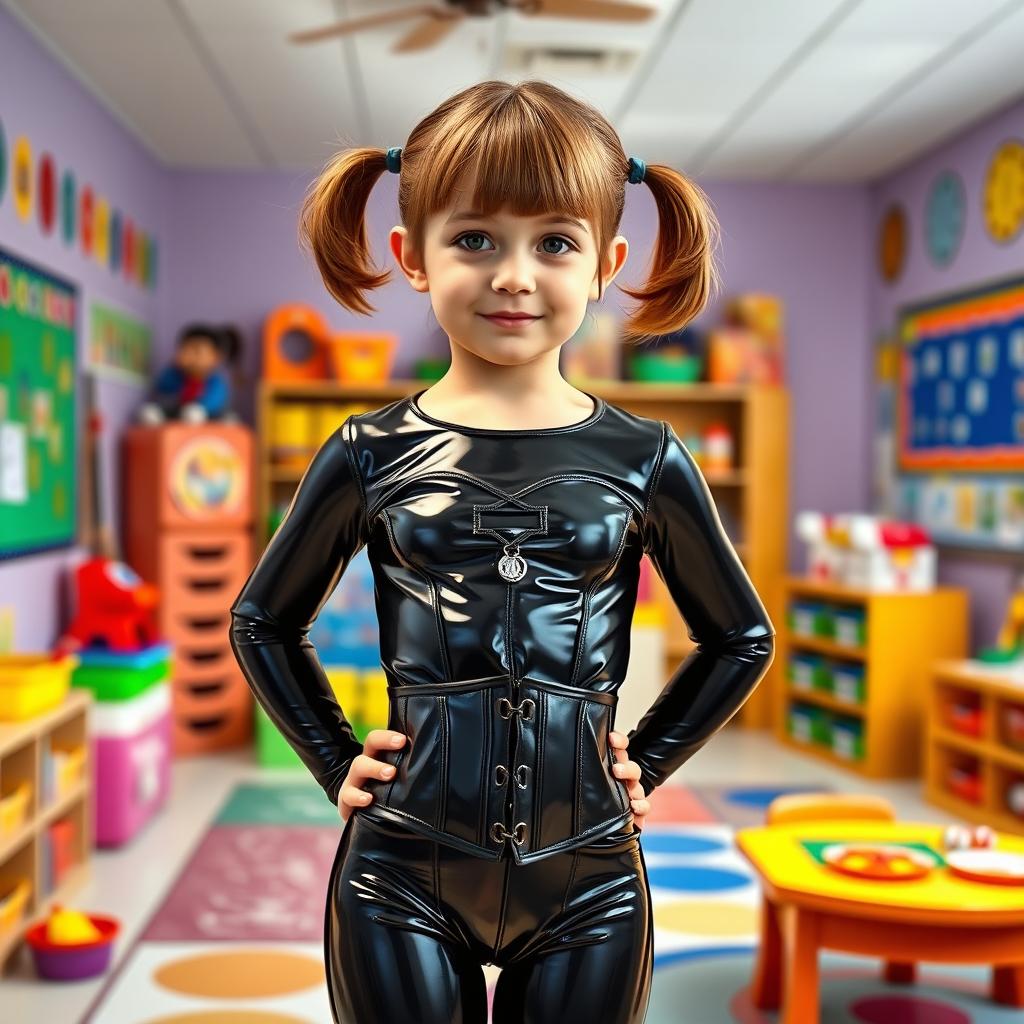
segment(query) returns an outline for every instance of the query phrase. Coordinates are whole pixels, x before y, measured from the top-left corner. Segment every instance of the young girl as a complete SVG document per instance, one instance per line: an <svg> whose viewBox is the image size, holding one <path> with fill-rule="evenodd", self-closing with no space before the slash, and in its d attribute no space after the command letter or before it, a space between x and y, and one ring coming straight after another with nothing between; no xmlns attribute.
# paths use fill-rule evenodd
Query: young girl
<svg viewBox="0 0 1024 1024"><path fill-rule="evenodd" d="M486 1022L484 963L500 966L493 1021L625 1024L645 1019L654 953L650 893L638 829L651 791L690 758L741 707L773 659L773 626L722 527L704 478L672 427L570 387L559 373L559 352L624 264L628 242L617 233L627 184L643 182L653 191L660 217L653 267L624 333L628 341L678 330L702 309L713 281L713 214L699 189L672 168L626 157L616 132L598 112L547 83L486 81L456 94L422 120L401 150L353 149L336 156L307 196L301 225L329 291L350 310L370 312L364 293L389 279L370 264L364 221L367 196L382 172L398 172L401 225L391 230L391 251L413 288L425 293L451 344L452 367L433 387L346 420L313 458L285 518L232 607L232 647L257 698L346 819L329 882L324 949L333 1019L346 1024ZM373 566L383 668L388 678L389 729L375 730L361 746L333 696L307 632L352 557L365 544ZM617 693L626 672L640 561L648 554L698 642L629 737L631 760L615 763L627 740L613 733Z"/></svg>

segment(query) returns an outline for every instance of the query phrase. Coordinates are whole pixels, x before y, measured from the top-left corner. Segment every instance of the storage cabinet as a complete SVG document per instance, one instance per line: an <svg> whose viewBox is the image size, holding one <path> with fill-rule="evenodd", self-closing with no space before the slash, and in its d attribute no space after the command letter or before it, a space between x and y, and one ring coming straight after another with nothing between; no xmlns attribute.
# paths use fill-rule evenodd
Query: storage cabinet
<svg viewBox="0 0 1024 1024"><path fill-rule="evenodd" d="M93 800L92 786L94 777L89 725L93 699L91 691L72 689L59 707L24 722L0 722L0 971L7 970L30 925L47 917L54 902L68 902L91 876L91 854L94 844Z"/></svg>
<svg viewBox="0 0 1024 1024"><path fill-rule="evenodd" d="M778 624L788 528L788 394L784 389L766 386L701 384L673 385L633 382L586 382L582 388L636 414L668 421L682 438L718 423L727 426L734 440L735 464L731 469L704 473L726 531L774 623ZM426 380L395 380L374 384L342 384L331 381L274 382L261 381L258 413L256 550L260 552L275 529L314 451L350 414L371 410L430 386ZM665 680L694 646L663 582L654 573L654 588L665 615ZM745 726L768 728L771 723L778 672L774 664L736 718Z"/></svg>
<svg viewBox="0 0 1024 1024"><path fill-rule="evenodd" d="M992 825L996 829L1024 834L1024 667L1002 667L965 659L941 661L933 666L927 721L925 796L931 802L969 820Z"/></svg>
<svg viewBox="0 0 1024 1024"><path fill-rule="evenodd" d="M776 662L782 675L774 730L781 742L868 777L879 778L914 776L921 770L923 723L932 666L937 660L966 654L968 619L968 594L961 589L941 587L925 592L875 592L799 578L785 579L786 607L778 625Z"/></svg>

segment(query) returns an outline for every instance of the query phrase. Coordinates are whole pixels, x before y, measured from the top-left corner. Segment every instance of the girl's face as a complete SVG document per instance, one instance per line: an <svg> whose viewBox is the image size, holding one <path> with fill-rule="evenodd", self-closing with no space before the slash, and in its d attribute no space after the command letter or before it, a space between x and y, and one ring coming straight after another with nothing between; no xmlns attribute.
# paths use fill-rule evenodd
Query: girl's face
<svg viewBox="0 0 1024 1024"><path fill-rule="evenodd" d="M391 249L415 290L429 292L437 321L454 343L491 362L506 366L530 362L571 338L583 322L589 301L598 299L597 250L589 221L577 223L554 216L518 217L501 211L492 217L467 216L469 201L459 201L430 219L426 234L423 266L418 265L404 226L391 229ZM614 238L605 257L603 285L606 289L623 264L629 247L624 236ZM500 311L524 312L536 317L521 327L505 327L485 317Z"/></svg>

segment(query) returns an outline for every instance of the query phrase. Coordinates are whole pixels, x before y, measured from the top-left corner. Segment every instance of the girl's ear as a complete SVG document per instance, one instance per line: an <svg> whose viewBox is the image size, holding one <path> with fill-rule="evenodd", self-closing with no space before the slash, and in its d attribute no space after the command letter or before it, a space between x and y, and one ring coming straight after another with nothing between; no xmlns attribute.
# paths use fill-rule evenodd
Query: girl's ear
<svg viewBox="0 0 1024 1024"><path fill-rule="evenodd" d="M404 226L399 225L392 228L389 237L389 244L396 261L414 289L420 292L428 292L429 288L425 272L418 259L409 240L408 231Z"/></svg>
<svg viewBox="0 0 1024 1024"><path fill-rule="evenodd" d="M625 236L617 235L611 241L601 262L601 281L599 286L598 273L595 274L590 291L590 300L600 300L603 296L603 292L620 271L628 255L628 242Z"/></svg>

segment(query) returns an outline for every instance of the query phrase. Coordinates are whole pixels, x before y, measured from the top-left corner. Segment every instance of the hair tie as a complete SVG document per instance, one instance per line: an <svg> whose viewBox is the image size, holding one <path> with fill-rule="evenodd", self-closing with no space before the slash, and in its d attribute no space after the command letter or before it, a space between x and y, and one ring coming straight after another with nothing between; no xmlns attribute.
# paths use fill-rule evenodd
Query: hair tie
<svg viewBox="0 0 1024 1024"><path fill-rule="evenodd" d="M395 173L400 173L401 163L401 147L393 147L387 150L386 159L388 171Z"/></svg>
<svg viewBox="0 0 1024 1024"><path fill-rule="evenodd" d="M646 164L642 159L630 156L629 161L629 174L628 181L635 184L643 181L646 173Z"/></svg>

